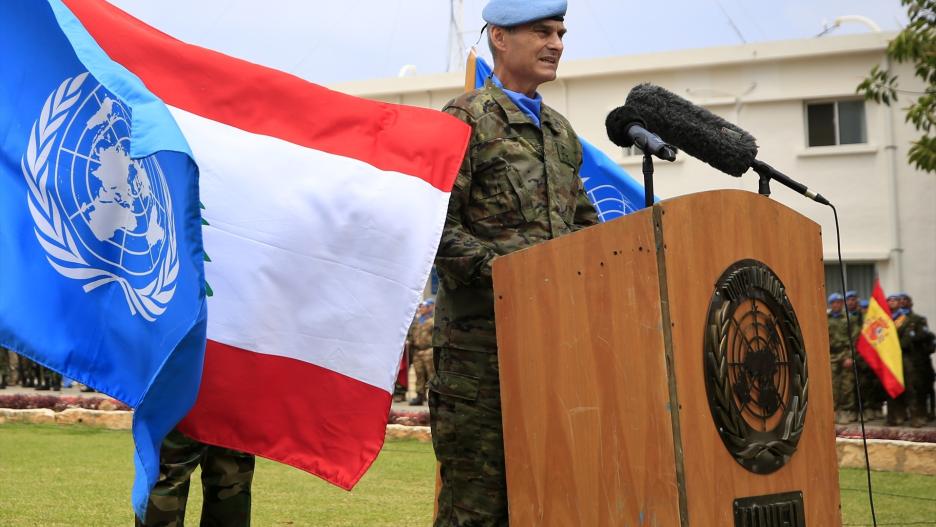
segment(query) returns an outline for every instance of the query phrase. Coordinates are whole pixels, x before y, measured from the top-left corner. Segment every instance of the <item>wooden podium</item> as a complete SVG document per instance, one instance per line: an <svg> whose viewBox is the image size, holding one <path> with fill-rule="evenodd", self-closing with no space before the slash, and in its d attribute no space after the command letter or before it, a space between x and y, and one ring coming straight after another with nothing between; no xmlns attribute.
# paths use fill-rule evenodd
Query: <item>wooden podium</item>
<svg viewBox="0 0 936 527"><path fill-rule="evenodd" d="M714 191L667 200L643 211L495 260L493 270L511 526L791 526L828 527L841 525L829 363L822 248L818 224L764 196L742 191ZM783 295L788 304L763 297L739 298L729 310L727 297L751 285ZM747 425L754 446L736 443ZM795 313L770 321L784 306ZM733 417L726 404L739 408ZM779 429L779 442L769 440Z"/></svg>

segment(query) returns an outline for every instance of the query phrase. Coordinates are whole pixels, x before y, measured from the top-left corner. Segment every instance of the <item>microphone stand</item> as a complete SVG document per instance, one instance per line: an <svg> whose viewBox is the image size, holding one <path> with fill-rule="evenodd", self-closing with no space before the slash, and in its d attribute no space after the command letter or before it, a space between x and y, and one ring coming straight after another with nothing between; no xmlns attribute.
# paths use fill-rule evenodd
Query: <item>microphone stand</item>
<svg viewBox="0 0 936 527"><path fill-rule="evenodd" d="M645 193L645 207L651 207L654 201L653 180L654 167L652 158L650 152L644 152L643 163L643 170Z"/></svg>
<svg viewBox="0 0 936 527"><path fill-rule="evenodd" d="M804 185L794 180L765 163L759 160L755 160L750 167L759 175L759 194L770 197L770 181L774 180L780 183L794 191L822 204L831 206L827 199L821 195L811 191Z"/></svg>

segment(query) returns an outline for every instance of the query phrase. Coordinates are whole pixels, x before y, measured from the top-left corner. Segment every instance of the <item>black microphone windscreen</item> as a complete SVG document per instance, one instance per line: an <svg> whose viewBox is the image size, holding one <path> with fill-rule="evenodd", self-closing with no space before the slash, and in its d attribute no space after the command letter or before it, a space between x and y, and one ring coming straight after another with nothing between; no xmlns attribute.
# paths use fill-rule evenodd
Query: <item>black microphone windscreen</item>
<svg viewBox="0 0 936 527"><path fill-rule="evenodd" d="M630 126L634 124L638 124L644 127L646 126L639 114L628 107L623 106L617 108L609 113L606 118L606 129L609 139L616 145L626 148L633 146L633 140L627 133Z"/></svg>
<svg viewBox="0 0 936 527"><path fill-rule="evenodd" d="M756 157L758 148L754 137L737 126L690 102L658 86L650 84L641 84L633 89L627 97L625 106L643 118L648 129L656 133L665 141L681 149L687 153L732 176L739 177L750 168Z"/></svg>

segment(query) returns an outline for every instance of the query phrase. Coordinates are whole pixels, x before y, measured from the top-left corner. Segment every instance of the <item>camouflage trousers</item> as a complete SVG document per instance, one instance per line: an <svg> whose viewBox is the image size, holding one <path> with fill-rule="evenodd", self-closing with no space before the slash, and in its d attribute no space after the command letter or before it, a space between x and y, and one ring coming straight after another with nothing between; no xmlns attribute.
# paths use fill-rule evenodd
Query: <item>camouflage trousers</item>
<svg viewBox="0 0 936 527"><path fill-rule="evenodd" d="M480 527L508 525L508 515L498 361L497 352L478 352L447 348L435 348L436 374L430 382L429 406L433 445L440 465L441 486L435 527Z"/></svg>
<svg viewBox="0 0 936 527"><path fill-rule="evenodd" d="M10 358L11 352L10 352L4 348L0 347L0 389L5 388L7 384L12 382L10 379Z"/></svg>
<svg viewBox="0 0 936 527"><path fill-rule="evenodd" d="M435 372L432 347L427 349L417 350L414 355L413 360L413 365L416 377L415 390L418 397L426 394L427 386L430 379L434 376Z"/></svg>
<svg viewBox="0 0 936 527"><path fill-rule="evenodd" d="M251 498L251 485L255 463L255 456L233 450L204 444L194 440L173 429L161 445L159 478L149 498L145 522L136 517L136 526L141 527L183 527L191 474L200 464L202 471L203 505L200 523L201 527L246 527L250 525Z"/></svg>
<svg viewBox="0 0 936 527"><path fill-rule="evenodd" d="M853 366L845 367L842 360L833 359L831 364L832 376L832 388L835 411L844 412L853 412L857 411L857 407L855 393L855 378Z"/></svg>

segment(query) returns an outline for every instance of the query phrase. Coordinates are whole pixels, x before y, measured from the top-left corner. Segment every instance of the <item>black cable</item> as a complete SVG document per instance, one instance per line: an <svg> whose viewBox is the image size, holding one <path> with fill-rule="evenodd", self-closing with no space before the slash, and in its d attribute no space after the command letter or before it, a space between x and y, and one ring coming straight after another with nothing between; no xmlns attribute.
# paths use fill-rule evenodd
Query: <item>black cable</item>
<svg viewBox="0 0 936 527"><path fill-rule="evenodd" d="M879 496L886 496L899 498L912 499L924 501L931 501L936 502L936 498L909 495L883 492L879 491L875 493ZM866 489L857 488L845 487L840 487L840 490L854 491L858 492L862 492Z"/></svg>
<svg viewBox="0 0 936 527"><path fill-rule="evenodd" d="M845 307L846 325L850 343L849 347L851 355L852 365L855 380L856 398L858 402L858 416L860 425L866 469L868 495L873 526L877 527L877 523L873 497L870 463L864 419L863 402L861 396L861 389L855 343L851 336L851 320L847 307ZM834 205L829 203L834 215L836 236L837 254L842 288L843 292L847 291L845 280L844 264L842 257L839 221L837 211Z"/></svg>

